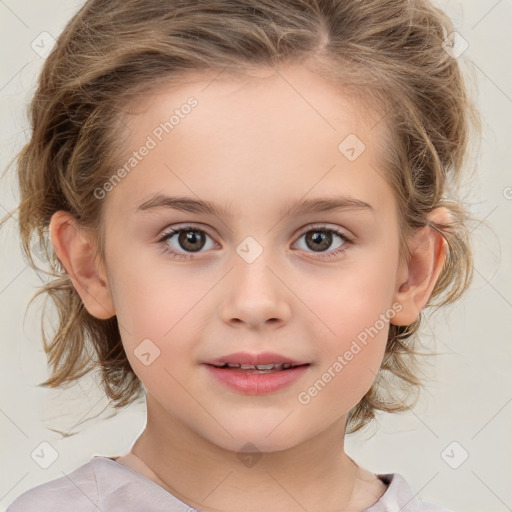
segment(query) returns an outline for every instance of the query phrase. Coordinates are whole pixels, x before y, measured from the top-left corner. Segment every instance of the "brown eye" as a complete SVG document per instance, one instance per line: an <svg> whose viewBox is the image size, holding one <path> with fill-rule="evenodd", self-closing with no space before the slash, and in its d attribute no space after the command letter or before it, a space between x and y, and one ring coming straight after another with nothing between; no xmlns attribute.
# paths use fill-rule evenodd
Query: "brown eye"
<svg viewBox="0 0 512 512"><path fill-rule="evenodd" d="M331 233L327 232L319 231L311 231L306 234L305 240L308 247L315 251L323 251L331 246L333 237Z"/></svg>
<svg viewBox="0 0 512 512"><path fill-rule="evenodd" d="M299 240L304 239L304 244L297 243L300 249L310 253L313 252L317 253L322 257L331 257L338 256L343 253L352 242L350 238L344 234L341 230L329 228L325 226L321 226L321 227L310 229L302 234Z"/></svg>
<svg viewBox="0 0 512 512"><path fill-rule="evenodd" d="M178 229L171 229L160 238L159 242L164 251L178 258L190 258L195 253L201 252L204 248L208 249L216 247L213 240L207 248L208 240L212 238L203 230L189 226Z"/></svg>
<svg viewBox="0 0 512 512"><path fill-rule="evenodd" d="M177 238L180 247L187 251L195 252L200 250L204 247L205 243L205 233L198 230L181 230Z"/></svg>

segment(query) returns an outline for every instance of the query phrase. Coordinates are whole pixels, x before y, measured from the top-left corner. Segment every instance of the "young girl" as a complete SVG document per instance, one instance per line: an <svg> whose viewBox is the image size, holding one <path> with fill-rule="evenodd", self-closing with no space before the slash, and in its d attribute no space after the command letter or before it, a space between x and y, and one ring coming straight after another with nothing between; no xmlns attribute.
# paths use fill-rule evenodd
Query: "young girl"
<svg viewBox="0 0 512 512"><path fill-rule="evenodd" d="M115 407L122 407L145 395L148 423L128 453L115 457L97 456L67 475L28 490L10 504L8 512L66 510L223 511L440 511L446 508L420 500L400 473L373 474L344 453L344 435L368 426L378 410L393 412L412 407L408 398L420 383L416 375L414 339L424 307L454 302L469 285L472 272L466 212L446 191L459 177L465 155L471 107L457 61L449 48L453 30L447 17L424 0L173 0L89 0L67 25L45 63L31 107L32 136L18 158L20 231L24 251L34 267L30 248L34 230L47 250L52 279L41 288L57 303L60 324L50 340L43 336L52 374L43 385L55 388L99 369L103 388Z"/></svg>

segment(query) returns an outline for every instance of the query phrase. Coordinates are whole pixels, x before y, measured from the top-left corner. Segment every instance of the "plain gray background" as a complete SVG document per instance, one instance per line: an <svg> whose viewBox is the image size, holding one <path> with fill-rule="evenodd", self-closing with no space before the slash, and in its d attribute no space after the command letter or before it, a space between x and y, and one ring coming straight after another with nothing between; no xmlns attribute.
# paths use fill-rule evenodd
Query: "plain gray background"
<svg viewBox="0 0 512 512"><path fill-rule="evenodd" d="M429 379L418 406L411 412L398 415L382 415L374 426L346 438L347 453L364 467L378 473L400 472L421 498L439 503L457 512L503 512L512 510L511 464L512 456L511 426L512 404L512 170L512 70L509 63L512 52L512 1L437 1L448 13L468 46L459 58L473 83L483 122L483 137L476 165L477 172L466 194L473 213L486 222L472 227L477 257L473 286L460 303L428 316L421 334L424 344L442 354L425 362L425 376ZM27 303L42 279L25 265L20 252L14 219L10 219L1 232L0 301L2 359L0 416L2 464L0 483L0 506L2 510L17 496L33 486L64 475L90 460L93 455L118 455L127 451L145 425L144 404L135 405L107 420L108 409L98 419L86 422L77 435L64 438L49 428L72 432L79 421L100 412L108 403L90 377L68 391L44 391L36 386L48 376L40 333L41 299L24 314ZM0 0L0 100L1 104L0 137L1 170L26 141L28 130L25 108L35 88L36 77L45 59L31 47L43 31L56 38L83 1L73 0ZM17 191L12 170L0 189L0 215L4 215L17 205ZM45 470L31 456L42 449L57 458Z"/></svg>

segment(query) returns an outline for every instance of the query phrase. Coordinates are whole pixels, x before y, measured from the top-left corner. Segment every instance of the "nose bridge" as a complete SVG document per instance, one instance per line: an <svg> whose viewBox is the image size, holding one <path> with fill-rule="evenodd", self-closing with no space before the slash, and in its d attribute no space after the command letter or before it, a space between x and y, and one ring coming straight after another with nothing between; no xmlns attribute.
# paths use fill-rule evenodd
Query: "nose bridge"
<svg viewBox="0 0 512 512"><path fill-rule="evenodd" d="M233 262L234 266L230 277L222 314L225 321L241 321L252 325L263 324L267 321L286 320L289 316L289 305L285 286L277 276L278 272L272 267L276 267L274 255L251 237L247 237L237 247Z"/></svg>

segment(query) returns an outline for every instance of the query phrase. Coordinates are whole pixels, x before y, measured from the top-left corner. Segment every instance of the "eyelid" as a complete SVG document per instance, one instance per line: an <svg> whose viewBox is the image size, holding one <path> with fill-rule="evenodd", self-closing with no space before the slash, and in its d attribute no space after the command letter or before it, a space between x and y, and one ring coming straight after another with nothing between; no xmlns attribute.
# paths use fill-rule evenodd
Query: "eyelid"
<svg viewBox="0 0 512 512"><path fill-rule="evenodd" d="M342 234L353 243L355 237L350 231L337 225L326 223L317 222L308 225L295 232L294 237L302 236L309 231L316 229L328 229ZM177 231L191 229L191 230L196 229L204 232L213 239L215 238L206 226L199 223L184 223L182 224L172 225L172 227L168 226L157 238L160 240L170 233Z"/></svg>
<svg viewBox="0 0 512 512"><path fill-rule="evenodd" d="M335 224L330 223L314 222L299 230L299 233L304 233L316 229L322 230L321 229L327 230L327 229L335 231L339 231L347 234L347 237L353 236L350 231L345 228Z"/></svg>
<svg viewBox="0 0 512 512"><path fill-rule="evenodd" d="M294 236L294 241L293 245L296 245L301 238L308 233L314 231L326 231L335 234L344 241L341 246L325 252L318 252L318 261L341 257L350 247L356 245L356 243L352 234L347 234L345 229L338 226L327 223L314 223L301 229L299 233ZM173 258L185 260L190 260L194 259L203 252L210 252L208 251L200 251L196 253L193 252L179 251L170 247L166 241L182 231L200 231L206 234L218 248L219 244L215 241L215 237L211 236L207 229L200 227L200 224L185 223L168 227L160 236L158 240L159 245L165 253L170 253ZM309 250L304 252L309 255Z"/></svg>
<svg viewBox="0 0 512 512"><path fill-rule="evenodd" d="M177 231L188 230L195 230L204 232L213 239L214 237L210 232L209 228L199 223L181 223L183 224L178 224L166 227L160 234L158 237L159 241L164 237L169 234Z"/></svg>
<svg viewBox="0 0 512 512"><path fill-rule="evenodd" d="M347 244L349 243L355 246L356 242L356 237L350 231L345 228L333 224L327 223L320 223L314 223L305 227L303 230L299 231L295 238L300 237L309 232L315 230L327 230L332 232L344 238L345 238Z"/></svg>

